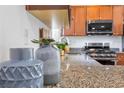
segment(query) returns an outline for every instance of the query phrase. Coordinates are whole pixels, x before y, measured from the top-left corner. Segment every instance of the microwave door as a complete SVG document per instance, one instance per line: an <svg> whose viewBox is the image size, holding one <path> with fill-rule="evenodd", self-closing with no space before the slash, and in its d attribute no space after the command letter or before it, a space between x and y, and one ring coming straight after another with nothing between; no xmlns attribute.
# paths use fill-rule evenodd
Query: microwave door
<svg viewBox="0 0 124 93"><path fill-rule="evenodd" d="M112 33L112 23L92 23L88 24L88 33L97 33L95 34L100 33Z"/></svg>
<svg viewBox="0 0 124 93"><path fill-rule="evenodd" d="M88 24L88 31L112 31L112 25L111 24L99 23L92 23L94 24L90 23L92 24Z"/></svg>

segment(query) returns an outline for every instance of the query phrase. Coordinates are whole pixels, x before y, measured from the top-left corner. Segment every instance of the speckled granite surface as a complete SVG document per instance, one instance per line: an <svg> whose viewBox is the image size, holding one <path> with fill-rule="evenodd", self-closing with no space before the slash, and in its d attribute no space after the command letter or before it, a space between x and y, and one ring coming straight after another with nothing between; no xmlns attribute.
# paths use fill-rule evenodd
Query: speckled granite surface
<svg viewBox="0 0 124 93"><path fill-rule="evenodd" d="M77 62L73 63L75 62L70 62L68 58L66 61L62 61L61 70L61 82L59 82L59 83L55 85L50 85L45 87L50 87L50 88L52 87L57 88L55 87L62 88L117 88L124 87L124 66L111 66L95 65L85 65L82 63Z"/></svg>

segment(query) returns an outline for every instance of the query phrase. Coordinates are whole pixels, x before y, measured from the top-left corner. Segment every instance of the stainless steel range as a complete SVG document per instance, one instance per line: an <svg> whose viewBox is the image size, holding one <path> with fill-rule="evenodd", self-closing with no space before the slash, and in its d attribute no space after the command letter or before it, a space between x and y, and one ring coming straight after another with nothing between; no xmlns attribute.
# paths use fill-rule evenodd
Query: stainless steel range
<svg viewBox="0 0 124 93"><path fill-rule="evenodd" d="M111 50L109 44L110 43L103 43L105 44L101 43L88 43L85 47L86 54L87 54L91 57L99 62L104 65L114 65L116 61L115 62L116 58L116 52Z"/></svg>

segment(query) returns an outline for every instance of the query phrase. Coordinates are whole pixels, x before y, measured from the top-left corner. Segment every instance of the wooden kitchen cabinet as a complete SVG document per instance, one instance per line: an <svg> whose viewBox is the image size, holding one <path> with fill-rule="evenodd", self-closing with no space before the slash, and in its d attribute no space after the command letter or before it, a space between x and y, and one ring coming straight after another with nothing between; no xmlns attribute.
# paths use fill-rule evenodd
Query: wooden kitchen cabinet
<svg viewBox="0 0 124 93"><path fill-rule="evenodd" d="M82 6L71 6L71 16L70 27L67 29L65 29L64 34L66 36L81 36L86 35L85 29L86 15L86 7Z"/></svg>
<svg viewBox="0 0 124 93"><path fill-rule="evenodd" d="M113 29L113 35L116 36L122 36L123 34L123 28L124 12L124 6L118 5L113 5L115 6L109 5L102 5L104 6L100 5L102 6L71 6L71 16L70 27L65 28L64 35L67 36L85 36L86 34L86 22L89 20L112 20L113 22L113 26L112 31Z"/></svg>
<svg viewBox="0 0 124 93"><path fill-rule="evenodd" d="M108 5L105 5L103 6L87 6L87 20L112 20L112 9L113 11L112 6Z"/></svg>
<svg viewBox="0 0 124 93"><path fill-rule="evenodd" d="M75 20L75 35L78 36L85 36L86 34L85 28L86 18L86 7L84 6L78 6L76 7L75 8L75 18L74 16Z"/></svg>
<svg viewBox="0 0 124 93"><path fill-rule="evenodd" d="M117 59L116 57L117 63L117 65L124 65L124 53L117 53Z"/></svg>
<svg viewBox="0 0 124 93"><path fill-rule="evenodd" d="M87 6L87 20L99 20L99 10L100 8L99 7L101 6Z"/></svg>
<svg viewBox="0 0 124 93"><path fill-rule="evenodd" d="M74 29L75 25L74 22L75 10L75 8L73 7L69 8L71 9L70 12L71 10L70 17L71 15L70 20L70 26L69 27L65 27L64 30L64 36L74 36L74 32L75 34Z"/></svg>
<svg viewBox="0 0 124 93"><path fill-rule="evenodd" d="M100 19L103 20L112 20L112 17L113 9L111 5L103 5L105 6L100 6Z"/></svg>
<svg viewBox="0 0 124 93"><path fill-rule="evenodd" d="M120 5L116 6L118 5L114 6L113 7L113 35L116 36L122 36L123 34L123 6L118 6Z"/></svg>

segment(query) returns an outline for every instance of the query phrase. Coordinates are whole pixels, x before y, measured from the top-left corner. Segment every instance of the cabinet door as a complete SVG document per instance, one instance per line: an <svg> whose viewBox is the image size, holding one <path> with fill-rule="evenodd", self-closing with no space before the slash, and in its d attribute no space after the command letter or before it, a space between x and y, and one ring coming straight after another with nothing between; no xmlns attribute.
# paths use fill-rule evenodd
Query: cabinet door
<svg viewBox="0 0 124 93"><path fill-rule="evenodd" d="M117 63L117 65L124 65L124 61L122 61L118 60Z"/></svg>
<svg viewBox="0 0 124 93"><path fill-rule="evenodd" d="M100 6L100 19L103 20L112 20L112 6L106 6L108 5L104 6Z"/></svg>
<svg viewBox="0 0 124 93"><path fill-rule="evenodd" d="M75 18L74 16L75 20L75 35L77 36L81 36L86 35L85 27L86 17L86 7L82 6L76 6L75 9Z"/></svg>
<svg viewBox="0 0 124 93"><path fill-rule="evenodd" d="M122 36L123 34L123 6L119 6L115 5L117 6L113 6L113 35L118 36Z"/></svg>
<svg viewBox="0 0 124 93"><path fill-rule="evenodd" d="M99 20L99 19L100 11L99 13L100 7L98 6L87 6L87 20Z"/></svg>
<svg viewBox="0 0 124 93"><path fill-rule="evenodd" d="M72 5L70 9L72 10L70 10L71 12L70 17L71 15L70 22L70 26L69 27L65 27L64 31L64 35L67 36L74 36L74 20L75 22L74 17L75 13L75 9Z"/></svg>
<svg viewBox="0 0 124 93"><path fill-rule="evenodd" d="M117 53L117 65L124 65L124 53Z"/></svg>

